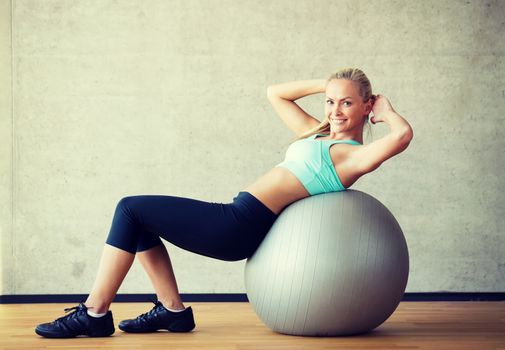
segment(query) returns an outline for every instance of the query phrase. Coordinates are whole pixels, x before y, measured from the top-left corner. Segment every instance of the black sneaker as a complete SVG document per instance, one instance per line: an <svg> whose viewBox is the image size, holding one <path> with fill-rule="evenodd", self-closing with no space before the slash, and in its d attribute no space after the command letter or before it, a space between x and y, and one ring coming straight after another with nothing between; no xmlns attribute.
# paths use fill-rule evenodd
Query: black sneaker
<svg viewBox="0 0 505 350"><path fill-rule="evenodd" d="M119 323L118 327L125 332L136 333L140 333L155 332L161 329L165 329L171 332L189 332L195 328L193 313L191 307L186 308L184 311L178 312L172 312L168 310L159 301L153 302L155 305L150 311L139 316L133 320L124 320Z"/></svg>
<svg viewBox="0 0 505 350"><path fill-rule="evenodd" d="M82 301L78 306L64 309L65 313L74 309L75 311L65 316L59 318L52 322L38 325L35 330L38 335L49 338L71 338L81 335L85 335L91 337L104 337L109 336L115 332L112 312L109 310L105 316L98 318L93 317L87 314L87 308Z"/></svg>

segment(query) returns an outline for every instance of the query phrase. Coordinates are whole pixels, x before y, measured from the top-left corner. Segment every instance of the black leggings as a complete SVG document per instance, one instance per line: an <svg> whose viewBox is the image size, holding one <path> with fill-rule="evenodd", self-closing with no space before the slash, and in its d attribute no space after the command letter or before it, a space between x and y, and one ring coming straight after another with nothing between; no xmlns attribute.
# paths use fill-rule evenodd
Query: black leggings
<svg viewBox="0 0 505 350"><path fill-rule="evenodd" d="M204 256L227 261L236 261L248 258L253 254L275 221L279 217L255 197L248 192L239 192L231 203L216 203L181 197L161 195L144 195L124 197L118 202L114 215L110 232L105 243L134 254L162 244L160 237L181 248Z"/></svg>

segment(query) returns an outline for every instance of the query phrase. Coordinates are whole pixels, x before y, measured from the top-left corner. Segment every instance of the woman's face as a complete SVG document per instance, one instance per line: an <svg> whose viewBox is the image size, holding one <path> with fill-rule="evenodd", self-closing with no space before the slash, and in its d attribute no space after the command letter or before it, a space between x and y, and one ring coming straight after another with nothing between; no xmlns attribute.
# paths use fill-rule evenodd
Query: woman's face
<svg viewBox="0 0 505 350"><path fill-rule="evenodd" d="M358 84L350 80L338 79L333 79L327 84L325 102L325 114L330 123L331 130L335 132L343 132L358 128L362 129L365 116L369 114L371 110L371 99L365 104L359 94L359 88Z"/></svg>

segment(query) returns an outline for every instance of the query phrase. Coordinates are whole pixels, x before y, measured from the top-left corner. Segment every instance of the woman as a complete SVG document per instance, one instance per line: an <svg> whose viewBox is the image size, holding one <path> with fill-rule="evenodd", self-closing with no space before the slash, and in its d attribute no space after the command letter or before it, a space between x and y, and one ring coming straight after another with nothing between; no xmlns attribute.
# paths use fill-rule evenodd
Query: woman
<svg viewBox="0 0 505 350"><path fill-rule="evenodd" d="M299 81L270 86L267 91L268 98L283 121L299 137L286 151L286 159L238 194L231 203L212 203L182 197L150 195L125 197L118 202L103 252L94 286L86 301L64 311L75 311L52 322L38 325L35 332L44 337L108 336L114 333L114 322L109 307L136 255L152 281L158 299L152 309L134 319L121 321L118 328L126 332L152 332L163 329L175 332L190 332L195 326L191 307L185 308L180 297L170 259L160 237L182 248L205 256L228 261L243 260L252 255L282 210L292 202L320 193L345 190L363 175L376 169L381 163L406 149L414 135L407 121L394 110L386 97L372 94L370 82L360 69L342 69L328 79ZM294 101L307 95L325 92L325 117L322 122L303 111ZM374 112L371 123L385 122L391 130L386 136L368 144L363 145L363 129L367 124L370 112Z"/></svg>

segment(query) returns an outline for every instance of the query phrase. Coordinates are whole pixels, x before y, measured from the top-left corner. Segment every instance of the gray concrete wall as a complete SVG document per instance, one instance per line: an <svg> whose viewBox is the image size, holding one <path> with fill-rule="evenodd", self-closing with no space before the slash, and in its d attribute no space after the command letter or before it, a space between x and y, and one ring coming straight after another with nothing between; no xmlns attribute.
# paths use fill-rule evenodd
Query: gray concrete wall
<svg viewBox="0 0 505 350"><path fill-rule="evenodd" d="M11 10L10 1L0 0L0 7L0 113L0 295L10 293L10 286L12 286L15 272L14 255L12 234L13 230L12 222L13 218L13 156L12 152L13 148L13 131L12 124L13 120L12 99L11 28Z"/></svg>
<svg viewBox="0 0 505 350"><path fill-rule="evenodd" d="M505 1L267 1L183 0L123 1L5 0L1 2L1 77L1 85L0 174L2 294L89 293L116 204L124 196L140 194L174 195L225 203L281 160L293 135L275 114L265 97L267 85L291 80L325 78L339 67L356 66L367 72L375 92L388 96L396 110L412 124L416 136L408 150L357 182L353 188L375 195L393 212L405 232L410 251L411 269L407 292L488 292L505 290L504 158L505 42ZM232 263L215 260L184 251L166 242L182 293L242 293L244 261ZM153 291L139 264L134 264L119 293L149 293ZM300 105L321 119L324 97L317 95L300 100ZM375 139L388 132L384 123L373 126ZM12 52L9 44L12 19Z"/></svg>

